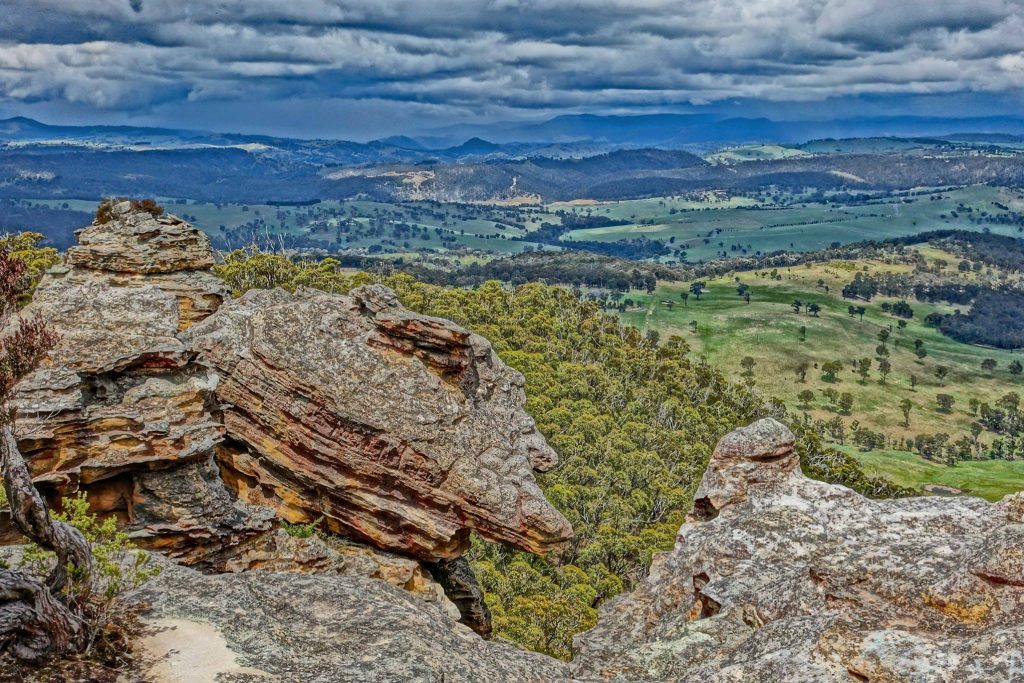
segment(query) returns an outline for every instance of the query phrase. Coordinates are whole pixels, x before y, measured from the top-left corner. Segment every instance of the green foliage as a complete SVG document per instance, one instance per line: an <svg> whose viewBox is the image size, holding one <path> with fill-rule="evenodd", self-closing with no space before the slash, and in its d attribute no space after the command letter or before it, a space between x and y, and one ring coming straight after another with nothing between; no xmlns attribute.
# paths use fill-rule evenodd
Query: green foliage
<svg viewBox="0 0 1024 683"><path fill-rule="evenodd" d="M305 524L290 524L286 522L282 522L282 529L290 536L295 538L306 539L320 534L320 527L324 520L322 516L313 521Z"/></svg>
<svg viewBox="0 0 1024 683"><path fill-rule="evenodd" d="M56 249L51 247L40 247L39 243L43 241L45 235L35 232L22 232L0 236L0 251L7 252L10 256L23 262L26 267L25 277L27 281L23 284L21 297L23 301L27 301L44 273L52 266L60 263L61 259Z"/></svg>
<svg viewBox="0 0 1024 683"><path fill-rule="evenodd" d="M558 556L545 559L476 540L470 556L493 613L496 634L555 657L569 657L572 635L594 624L598 605L633 586L646 574L653 553L670 549L717 440L731 429L770 414L785 420L785 408L765 402L747 388L730 382L705 360L690 357L687 342L675 335L661 341L602 313L597 303L580 299L568 290L534 283L512 288L490 281L473 290L428 286L407 276L344 275L332 262L294 262L268 254L233 252L217 271L237 294L253 286L294 288L302 285L343 292L358 284L378 281L392 288L408 309L452 320L488 338L504 361L525 376L528 411L562 462L555 470L537 477L547 497L572 522L576 535ZM806 470L814 476L843 483L873 494L894 494L900 491L864 477L852 458L824 448L815 433L800 423L794 426L800 437L797 447Z"/></svg>
<svg viewBox="0 0 1024 683"><path fill-rule="evenodd" d="M159 573L160 568L152 564L147 552L135 551L128 534L117 529L117 520L112 516L101 521L89 511L87 496L81 492L74 497L67 497L62 500L63 511L50 514L54 520L70 524L81 532L90 545L94 561L93 573L88 581L77 571L71 571L71 580L64 590L90 632L90 644L107 626L123 619L130 608L117 599L120 595L139 586ZM30 574L43 577L49 574L55 562L55 554L31 543L24 551L20 568Z"/></svg>

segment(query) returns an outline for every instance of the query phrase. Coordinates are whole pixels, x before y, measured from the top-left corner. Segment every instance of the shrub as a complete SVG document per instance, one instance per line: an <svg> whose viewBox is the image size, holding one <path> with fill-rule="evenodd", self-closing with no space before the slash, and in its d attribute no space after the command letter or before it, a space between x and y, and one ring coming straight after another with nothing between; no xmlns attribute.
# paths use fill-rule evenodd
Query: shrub
<svg viewBox="0 0 1024 683"><path fill-rule="evenodd" d="M76 496L63 498L63 511L52 514L53 519L67 523L79 530L90 544L95 564L89 585L83 585L81 577L72 572L71 583L64 589L67 596L75 596L75 609L85 625L88 633L85 653L90 652L101 637L122 637L132 622L133 612L132 606L119 598L122 594L139 586L159 573L160 568L151 564L149 554L136 550L127 533L118 530L116 519L112 516L100 522L89 510L89 504L85 493L81 492ZM21 561L21 570L33 575L46 576L53 568L55 554L32 543L26 548Z"/></svg>
<svg viewBox="0 0 1024 683"><path fill-rule="evenodd" d="M324 517L322 516L313 521L305 524L290 524L286 522L282 522L282 529L290 536L295 538L306 539L320 534L320 525L324 522Z"/></svg>

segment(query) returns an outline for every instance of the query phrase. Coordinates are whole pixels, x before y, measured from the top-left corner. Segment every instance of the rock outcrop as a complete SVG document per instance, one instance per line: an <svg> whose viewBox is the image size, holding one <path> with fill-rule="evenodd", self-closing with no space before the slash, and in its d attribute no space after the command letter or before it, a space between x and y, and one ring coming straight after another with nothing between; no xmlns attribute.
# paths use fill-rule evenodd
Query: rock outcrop
<svg viewBox="0 0 1024 683"><path fill-rule="evenodd" d="M567 540L572 532L568 522L547 502L534 480L533 469L551 467L557 460L524 410L523 376L504 365L487 341L448 322L405 312L389 289L370 285L345 296L310 290L295 292L254 290L224 306L182 337L219 379L215 392L229 439L219 453L227 482L247 501L270 506L290 522L307 522L323 515L330 529L377 547L430 561L455 558L467 548L471 528L487 538L541 554Z"/></svg>
<svg viewBox="0 0 1024 683"><path fill-rule="evenodd" d="M801 474L790 431L770 418L730 434L720 441L698 491L694 510L680 531L674 551L657 557L647 580L634 593L614 600L603 611L597 627L577 638L573 673L581 680L723 682L743 681L800 683L870 681L989 683L1024 679L1024 494L1012 495L995 505L973 498L918 498L871 501L845 488L807 479Z"/></svg>
<svg viewBox="0 0 1024 683"><path fill-rule="evenodd" d="M567 683L569 668L562 662L500 642L484 640L464 626L446 617L443 611L381 581L351 576L257 573L226 575L201 575L187 568L169 565L136 596L149 606L142 616L150 632L135 648L144 661L142 680L166 683L215 680L221 683L244 683L267 680L307 683L359 682L364 683Z"/></svg>
<svg viewBox="0 0 1024 683"><path fill-rule="evenodd" d="M109 220L81 230L64 266L52 269L39 285L26 314L39 314L62 338L46 362L17 388L17 438L37 482L52 499L84 490L95 512L117 516L140 545L206 570L229 571L251 568L310 570L376 575L423 595L437 592L423 561L449 585L464 620L482 633L489 632L488 614L469 568L456 560L468 548L470 531L535 552L546 552L568 539L572 528L542 495L532 474L558 462L524 409L523 377L503 364L486 340L451 323L407 312L385 287L364 287L347 296L311 291L253 291L234 301L210 269L214 256L207 236L175 216L154 216L125 202L112 207ZM316 550L291 548L274 533L279 520L307 523L322 519L324 528L384 552L354 553L347 546ZM0 539L13 539L0 517ZM403 570L387 557L406 557Z"/></svg>

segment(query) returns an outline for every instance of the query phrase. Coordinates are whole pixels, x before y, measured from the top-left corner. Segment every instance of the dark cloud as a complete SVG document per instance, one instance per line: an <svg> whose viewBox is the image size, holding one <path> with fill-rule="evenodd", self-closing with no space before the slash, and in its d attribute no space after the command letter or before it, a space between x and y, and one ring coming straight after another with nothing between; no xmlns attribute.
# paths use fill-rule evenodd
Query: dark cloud
<svg viewBox="0 0 1024 683"><path fill-rule="evenodd" d="M328 102L341 120L350 112L404 108L394 119L513 116L524 111L601 110L683 106L742 101L793 102L871 96L938 96L969 92L997 95L1020 92L1024 81L1024 0L585 0L75 0L0 0L0 101L7 109L23 104L114 115L159 117L169 112L213 116L216 111L264 112L290 107L320 112ZM217 128L249 123L226 118Z"/></svg>

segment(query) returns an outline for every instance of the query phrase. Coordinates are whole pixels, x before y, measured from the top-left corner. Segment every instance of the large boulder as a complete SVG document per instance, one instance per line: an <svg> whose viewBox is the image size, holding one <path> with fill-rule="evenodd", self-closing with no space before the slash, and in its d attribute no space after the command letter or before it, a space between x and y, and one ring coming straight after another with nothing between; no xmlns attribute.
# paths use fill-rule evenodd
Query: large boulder
<svg viewBox="0 0 1024 683"><path fill-rule="evenodd" d="M199 361L220 377L215 391L228 439L218 453L228 484L249 502L273 507L286 521L306 523L323 515L330 529L380 548L431 561L455 558L468 547L470 532L541 554L568 540L572 527L545 499L534 478L533 470L550 468L557 460L524 410L523 377L502 363L486 340L446 321L407 312L388 289L374 286L357 289L347 296L309 290L295 292L254 290L226 305L182 336Z"/></svg>
<svg viewBox="0 0 1024 683"><path fill-rule="evenodd" d="M790 431L769 418L724 437L716 450L697 494L694 511L680 530L674 551L657 557L647 578L635 592L610 602L603 611L597 627L577 638L573 673L581 679L627 681L845 683L852 681L974 682L1024 681L1024 494L1015 494L994 505L975 498L915 498L871 501L848 489L805 478L800 471Z"/></svg>

